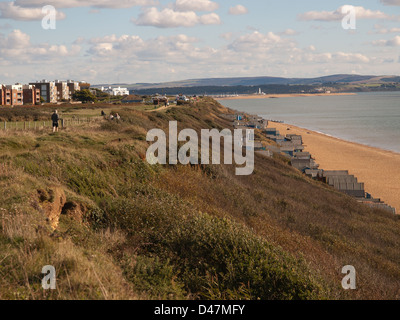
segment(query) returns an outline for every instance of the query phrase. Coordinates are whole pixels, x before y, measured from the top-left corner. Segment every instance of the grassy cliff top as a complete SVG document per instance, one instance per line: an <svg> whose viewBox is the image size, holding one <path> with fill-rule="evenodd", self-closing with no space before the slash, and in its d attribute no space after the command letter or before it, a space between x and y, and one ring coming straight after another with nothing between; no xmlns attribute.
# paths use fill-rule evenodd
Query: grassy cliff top
<svg viewBox="0 0 400 320"><path fill-rule="evenodd" d="M0 132L0 299L349 299L393 299L399 297L400 257L400 219L383 211L370 209L327 186L304 177L281 159L256 156L254 173L250 176L235 176L235 166L216 165L184 166L150 166L144 158L149 144L146 140L147 131L154 128L167 129L169 121L178 121L179 129L192 128L196 130L230 128L230 123L220 117L221 113L233 112L207 97L194 105L170 108L154 112L139 111L137 106L115 106L104 111L121 114L122 122L99 121L66 128L54 134L47 130ZM57 291L43 291L41 287L41 268L52 264L57 270ZM341 268L352 264L357 270L357 290L349 292L341 288ZM58 110L71 114L99 114L104 106L94 106L81 109ZM45 118L47 110L36 110Z"/></svg>

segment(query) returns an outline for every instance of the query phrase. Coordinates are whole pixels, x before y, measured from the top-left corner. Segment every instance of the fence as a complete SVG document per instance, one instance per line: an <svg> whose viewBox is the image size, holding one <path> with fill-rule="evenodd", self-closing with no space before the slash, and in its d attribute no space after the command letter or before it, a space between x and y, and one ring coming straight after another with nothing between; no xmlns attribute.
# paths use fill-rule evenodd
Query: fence
<svg viewBox="0 0 400 320"><path fill-rule="evenodd" d="M6 131L9 130L23 131L26 130L41 130L47 128L52 128L54 122L50 121L21 121L11 122L3 121L0 126L0 130ZM65 128L69 126L77 126L105 119L102 117L75 117L71 118L59 119L59 128Z"/></svg>

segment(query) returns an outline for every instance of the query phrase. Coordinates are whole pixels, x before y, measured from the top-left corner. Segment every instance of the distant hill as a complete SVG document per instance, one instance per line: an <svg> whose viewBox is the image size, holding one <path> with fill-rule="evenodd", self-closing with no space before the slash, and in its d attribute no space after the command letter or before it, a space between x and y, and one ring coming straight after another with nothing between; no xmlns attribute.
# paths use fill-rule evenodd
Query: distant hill
<svg viewBox="0 0 400 320"><path fill-rule="evenodd" d="M334 84L341 84L346 83L350 84L373 83L377 83L400 82L400 76L387 76L363 75L337 74L339 75L334 75L312 78L294 78L272 77L245 77L223 78L215 78L193 79L179 81L160 83L147 83L125 84L102 84L96 85L93 87L110 86L124 86L131 90L137 90L163 88L179 88L220 86L249 86L272 85L311 85Z"/></svg>

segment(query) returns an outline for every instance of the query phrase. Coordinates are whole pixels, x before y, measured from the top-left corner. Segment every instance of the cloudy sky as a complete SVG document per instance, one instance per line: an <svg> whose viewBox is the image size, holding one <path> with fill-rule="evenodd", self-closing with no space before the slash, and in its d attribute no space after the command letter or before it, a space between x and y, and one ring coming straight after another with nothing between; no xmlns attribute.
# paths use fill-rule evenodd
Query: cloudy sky
<svg viewBox="0 0 400 320"><path fill-rule="evenodd" d="M43 79L66 79L85 80L93 84L106 83L130 83L159 82L198 78L256 76L312 77L340 73L400 75L400 0L327 1L311 0L138 0L22 0L8 1L0 0L0 83L28 82ZM355 30L345 30L342 26L343 15L342 6L351 5L355 7L357 21ZM43 6L51 5L56 8L56 29L44 29L42 21L48 11L43 12Z"/></svg>

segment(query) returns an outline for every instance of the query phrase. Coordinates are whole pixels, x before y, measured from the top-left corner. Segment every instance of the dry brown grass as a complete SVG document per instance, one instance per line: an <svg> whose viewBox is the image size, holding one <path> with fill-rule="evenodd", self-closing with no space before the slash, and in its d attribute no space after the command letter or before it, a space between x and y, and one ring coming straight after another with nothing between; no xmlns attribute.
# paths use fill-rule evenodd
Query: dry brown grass
<svg viewBox="0 0 400 320"><path fill-rule="evenodd" d="M1 212L0 247L0 299L87 299L190 298L196 297L196 292L185 291L193 274L183 272L180 267L190 256L174 264L180 256L171 249L176 231L191 230L192 220L214 231L211 218L227 219L229 228L236 224L244 228L242 235L258 243L255 239L262 239L282 253L302 259L302 263L285 260L294 271L307 267L316 278L309 283L322 283L328 289L323 297L335 299L396 299L400 293L399 219L382 211L370 209L324 185L306 178L279 159L271 159L257 156L255 171L252 176L240 177L234 175L234 166L148 166L143 159L148 145L145 138L147 131L156 127L166 129L170 120L178 120L180 128L223 128L231 125L217 115L229 111L210 100L195 106L169 109L161 112L148 113L121 107L122 123L102 122L67 128L56 134L45 131L32 132L0 133L0 208ZM77 221L67 216L61 216L59 228L54 232L50 230L43 214L32 198L40 187L44 189L58 184L65 190L67 201L84 204L86 211L83 221ZM58 289L54 292L43 292L40 286L41 268L49 264L55 265L58 275ZM346 293L341 287L341 267L348 264L354 265L358 273L358 290ZM225 291L221 292L211 287L209 293L221 297L248 297L248 292ZM186 245L193 244L188 231L187 240L178 238ZM205 230L193 230L209 237Z"/></svg>

